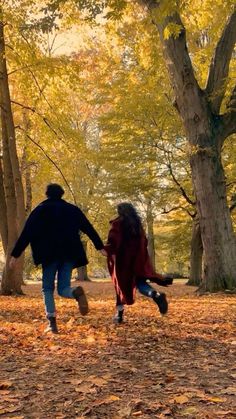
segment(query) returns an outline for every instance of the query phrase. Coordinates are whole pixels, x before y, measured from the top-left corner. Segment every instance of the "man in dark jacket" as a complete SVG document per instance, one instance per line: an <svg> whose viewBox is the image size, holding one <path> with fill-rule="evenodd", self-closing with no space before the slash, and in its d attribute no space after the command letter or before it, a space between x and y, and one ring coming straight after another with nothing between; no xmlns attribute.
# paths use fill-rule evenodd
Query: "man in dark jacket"
<svg viewBox="0 0 236 419"><path fill-rule="evenodd" d="M86 234L94 244L95 248L105 255L104 246L99 236L82 211L76 206L69 203L62 199L64 192L63 188L57 184L48 184L46 191L47 199L38 205L31 213L19 238L16 243L11 255L10 267L13 267L17 259L29 244L31 245L32 253L35 265L42 264L42 288L47 318L50 323L46 331L58 332L56 321L56 312L54 298L55 277L57 273L58 282L57 287L59 295L66 298L74 298L78 303L79 309L82 315L88 314L88 302L82 286L71 288L71 276L73 268L86 265L88 261L80 237L80 231Z"/></svg>

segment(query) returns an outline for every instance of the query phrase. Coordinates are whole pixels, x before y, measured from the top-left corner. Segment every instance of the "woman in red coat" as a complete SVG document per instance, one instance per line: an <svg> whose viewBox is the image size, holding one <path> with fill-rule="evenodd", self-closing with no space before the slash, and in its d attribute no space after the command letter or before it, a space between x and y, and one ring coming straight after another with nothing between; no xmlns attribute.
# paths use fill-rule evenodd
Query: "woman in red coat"
<svg viewBox="0 0 236 419"><path fill-rule="evenodd" d="M153 288L147 283L147 279L164 286L170 285L174 281L170 277L157 274L154 270L151 263L147 248L147 241L141 221L134 207L128 203L122 203L117 206L118 217L110 222L111 226L108 236L108 240L105 246L108 256L108 267L115 287L117 298L116 306L117 312L114 319L115 323L121 323L123 320L124 304L130 305L134 303L136 287L140 293L152 299L157 304L161 314L166 314L168 310L168 304L165 293L160 293Z"/></svg>

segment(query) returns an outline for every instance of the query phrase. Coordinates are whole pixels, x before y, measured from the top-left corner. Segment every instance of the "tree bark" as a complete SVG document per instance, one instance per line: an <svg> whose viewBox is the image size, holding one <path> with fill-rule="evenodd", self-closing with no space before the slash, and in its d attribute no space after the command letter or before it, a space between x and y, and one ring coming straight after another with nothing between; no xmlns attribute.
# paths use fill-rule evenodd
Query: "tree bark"
<svg viewBox="0 0 236 419"><path fill-rule="evenodd" d="M7 236L6 261L1 288L2 294L23 294L21 289L23 270L23 256L19 261L15 269L9 269L9 263L11 252L19 233L23 227L25 220L24 194L17 153L16 146L15 130L11 105L7 71L4 32L3 11L0 5L0 103L3 149L3 179L6 205L7 225Z"/></svg>
<svg viewBox="0 0 236 419"><path fill-rule="evenodd" d="M88 278L87 265L79 267L77 269L77 280L82 281L90 281L90 280L89 276Z"/></svg>
<svg viewBox="0 0 236 419"><path fill-rule="evenodd" d="M195 154L191 157L191 163L194 187L197 198L197 205L204 251L204 263L203 280L201 288L212 292L224 289L232 289L236 287L236 244L235 236L233 232L232 222L226 198L226 188L224 172L219 154L215 149L215 153L207 151L203 151Z"/></svg>
<svg viewBox="0 0 236 419"><path fill-rule="evenodd" d="M4 253L6 256L8 239L7 220L7 211L5 195L3 179L3 175L2 158L0 161L0 234L1 236Z"/></svg>
<svg viewBox="0 0 236 419"><path fill-rule="evenodd" d="M0 74L1 102L2 103L1 108L6 125L8 144L13 176L17 205L17 220L19 231L21 231L24 225L25 221L25 212L24 193L20 170L19 163L16 146L15 128L14 124L13 115L11 107L11 103L9 86L7 70L5 45L4 33L3 12L0 6Z"/></svg>
<svg viewBox="0 0 236 419"><path fill-rule="evenodd" d="M229 134L225 122L227 118L231 133L236 131L235 109L232 113L232 99L230 111L224 116L214 113L219 110L223 98L221 89L228 74L229 64L232 55L236 37L236 13L235 8L227 23L216 48L215 59L212 60L207 87L205 91L200 88L195 77L193 68L187 46L185 29L178 12L164 18L161 23L156 21L155 13L152 20L158 29L163 46L165 57L176 98L176 107L183 121L190 147L190 161L194 189L204 251L204 261L203 280L201 286L204 290L213 292L225 289L236 289L236 242L229 209L227 205L225 180L221 157L221 147L225 138ZM179 28L179 35L170 35L168 39L164 36L165 29L170 23ZM159 8L159 0L143 0L142 2L151 10Z"/></svg>
<svg viewBox="0 0 236 419"><path fill-rule="evenodd" d="M191 245L190 266L190 275L189 280L186 285L198 286L200 285L202 276L203 251L203 247L202 243L200 227L198 218L193 220L192 231Z"/></svg>
<svg viewBox="0 0 236 419"><path fill-rule="evenodd" d="M78 268L77 269L77 280L86 281L90 281L90 279L88 275L87 266L87 265L83 266L82 266ZM82 243L86 254L87 250L87 242L84 238L82 241Z"/></svg>
<svg viewBox="0 0 236 419"><path fill-rule="evenodd" d="M4 182L5 198L6 202L7 224L8 239L5 257L6 261L2 281L2 285L1 292L5 295L9 295L16 291L17 285L16 287L14 272L9 269L9 261L12 248L17 239L18 232L17 231L17 206L16 201L14 184L11 163L9 152L7 137L7 133L6 126L3 114L1 111L2 138L3 144L3 162Z"/></svg>

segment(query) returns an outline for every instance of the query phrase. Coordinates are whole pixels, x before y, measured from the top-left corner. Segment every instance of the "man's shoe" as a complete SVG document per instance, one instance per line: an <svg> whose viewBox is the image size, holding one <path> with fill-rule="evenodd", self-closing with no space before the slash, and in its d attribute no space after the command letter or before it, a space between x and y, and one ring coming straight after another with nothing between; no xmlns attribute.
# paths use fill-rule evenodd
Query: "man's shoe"
<svg viewBox="0 0 236 419"><path fill-rule="evenodd" d="M153 298L154 302L158 305L160 313L164 315L165 314L168 312L168 303L166 298L166 294L164 293L159 293L161 294L155 293L153 296Z"/></svg>
<svg viewBox="0 0 236 419"><path fill-rule="evenodd" d="M55 334L59 333L58 332L57 324L56 321L56 317L48 317L49 324L48 325L46 329L45 328L45 333L51 332Z"/></svg>
<svg viewBox="0 0 236 419"><path fill-rule="evenodd" d="M119 324L123 323L123 316L124 310L117 310L117 312L113 319L113 323L115 324Z"/></svg>
<svg viewBox="0 0 236 419"><path fill-rule="evenodd" d="M75 288L72 293L74 297L78 303L79 310L82 315L86 315L88 312L89 311L88 307L88 303L87 298L85 294L84 289L80 286L79 286Z"/></svg>

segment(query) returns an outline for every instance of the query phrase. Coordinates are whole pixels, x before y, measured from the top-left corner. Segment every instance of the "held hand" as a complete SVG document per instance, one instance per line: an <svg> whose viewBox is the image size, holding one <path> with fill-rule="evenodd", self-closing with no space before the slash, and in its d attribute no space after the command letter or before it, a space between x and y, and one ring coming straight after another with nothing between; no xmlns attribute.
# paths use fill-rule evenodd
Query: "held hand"
<svg viewBox="0 0 236 419"><path fill-rule="evenodd" d="M105 249L101 249L100 252L102 255L106 257L107 255L107 253Z"/></svg>
<svg viewBox="0 0 236 419"><path fill-rule="evenodd" d="M10 269L14 269L17 263L17 258L16 258L12 256L11 257L9 263L9 267Z"/></svg>

